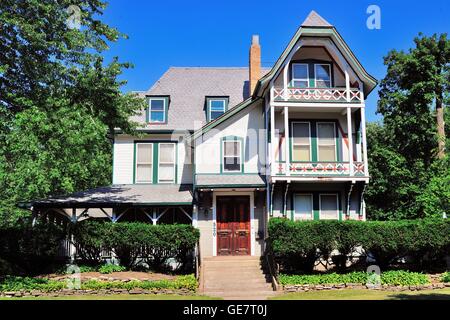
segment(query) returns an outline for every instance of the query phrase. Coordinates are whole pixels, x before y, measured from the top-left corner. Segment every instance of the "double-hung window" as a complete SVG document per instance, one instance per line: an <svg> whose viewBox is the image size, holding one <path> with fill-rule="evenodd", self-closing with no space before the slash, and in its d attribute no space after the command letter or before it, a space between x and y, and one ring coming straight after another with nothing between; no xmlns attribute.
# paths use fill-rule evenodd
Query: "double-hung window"
<svg viewBox="0 0 450 320"><path fill-rule="evenodd" d="M207 98L207 111L208 121L210 121L214 120L224 114L227 108L228 99L224 98Z"/></svg>
<svg viewBox="0 0 450 320"><path fill-rule="evenodd" d="M335 123L331 122L317 122L317 131L318 143L317 141L318 149L318 161L336 161L336 140Z"/></svg>
<svg viewBox="0 0 450 320"><path fill-rule="evenodd" d="M292 140L292 150L293 148L292 157L292 161L311 161L311 144L310 123L308 122L292 122L292 131L293 135Z"/></svg>
<svg viewBox="0 0 450 320"><path fill-rule="evenodd" d="M339 214L338 195L336 194L320 194L319 197L319 201L320 209L319 218L325 220L338 220L339 218Z"/></svg>
<svg viewBox="0 0 450 320"><path fill-rule="evenodd" d="M241 140L236 140L223 140L223 147L222 145L223 151L223 172L241 172L242 164L242 157L241 152L242 148L241 144Z"/></svg>
<svg viewBox="0 0 450 320"><path fill-rule="evenodd" d="M176 155L175 156L176 149L174 143L159 143L159 153L158 176L158 183L175 183L176 167L175 163Z"/></svg>
<svg viewBox="0 0 450 320"><path fill-rule="evenodd" d="M153 177L153 143L136 143L136 157L135 180L136 183L152 183Z"/></svg>
<svg viewBox="0 0 450 320"><path fill-rule="evenodd" d="M161 123L166 123L167 121L167 107L168 99L163 97L159 98L155 98L151 97L153 98L149 98L148 115L148 117L147 122L152 123L158 124Z"/></svg>
<svg viewBox="0 0 450 320"><path fill-rule="evenodd" d="M292 86L296 88L304 88L309 87L309 68L308 64L304 63L293 63L292 66Z"/></svg>
<svg viewBox="0 0 450 320"><path fill-rule="evenodd" d="M331 68L330 64L316 64L314 65L315 69L315 87L322 88L330 88L331 86Z"/></svg>
<svg viewBox="0 0 450 320"><path fill-rule="evenodd" d="M294 220L311 220L314 218L313 215L313 195L311 194L295 194L294 197Z"/></svg>

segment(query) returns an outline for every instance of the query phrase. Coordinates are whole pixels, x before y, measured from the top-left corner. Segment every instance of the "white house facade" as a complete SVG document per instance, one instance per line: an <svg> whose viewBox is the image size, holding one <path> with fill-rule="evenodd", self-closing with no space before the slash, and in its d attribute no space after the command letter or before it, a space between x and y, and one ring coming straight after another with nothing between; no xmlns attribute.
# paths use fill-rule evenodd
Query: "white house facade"
<svg viewBox="0 0 450 320"><path fill-rule="evenodd" d="M200 248L202 257L221 255L263 255L268 223L270 217L284 217L295 220L312 219L365 220L364 192L369 180L365 120L365 98L376 86L376 80L368 74L334 27L316 13L312 11L295 34L272 68L261 68L261 50L258 36L253 36L249 56L249 66L244 68L222 68L172 67L147 91L137 93L147 100L149 106L131 120L141 124L139 137L126 135L118 129L114 138L112 185L63 197L53 198L33 203L33 209L40 214L62 214L73 221L88 218L104 218L113 221L146 221L153 224L170 223L190 223L200 229Z"/></svg>

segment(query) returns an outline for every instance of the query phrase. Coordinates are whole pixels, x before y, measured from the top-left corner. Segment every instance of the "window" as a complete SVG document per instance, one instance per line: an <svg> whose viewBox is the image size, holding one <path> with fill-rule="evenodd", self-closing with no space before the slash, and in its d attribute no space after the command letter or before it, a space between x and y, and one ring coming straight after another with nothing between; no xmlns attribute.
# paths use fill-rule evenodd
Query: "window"
<svg viewBox="0 0 450 320"><path fill-rule="evenodd" d="M323 88L327 88L331 87L331 66L328 64L315 64L315 87Z"/></svg>
<svg viewBox="0 0 450 320"><path fill-rule="evenodd" d="M166 123L166 114L168 98L150 98L149 101L148 119L147 119L149 123Z"/></svg>
<svg viewBox="0 0 450 320"><path fill-rule="evenodd" d="M225 112L227 108L227 104L228 100L224 98L218 99L220 98L207 98L207 106L208 112L207 117L208 115L208 121L210 121L214 120L220 116Z"/></svg>
<svg viewBox="0 0 450 320"><path fill-rule="evenodd" d="M309 86L309 69L308 64L305 64L295 63L293 64L292 65L292 86L296 88L304 88Z"/></svg>
<svg viewBox="0 0 450 320"><path fill-rule="evenodd" d="M153 144L149 143L136 143L136 158L135 179L136 183L152 183L153 161Z"/></svg>
<svg viewBox="0 0 450 320"><path fill-rule="evenodd" d="M335 220L339 219L339 215L338 196L337 194L320 194L319 197L320 213L319 215L320 219L329 220Z"/></svg>
<svg viewBox="0 0 450 320"><path fill-rule="evenodd" d="M310 122L292 122L292 137L293 135L292 144L293 151L292 154L292 161L311 161L311 147Z"/></svg>
<svg viewBox="0 0 450 320"><path fill-rule="evenodd" d="M176 148L174 143L159 143L159 156L158 179L158 183L175 183L176 168L175 163L175 152Z"/></svg>
<svg viewBox="0 0 450 320"><path fill-rule="evenodd" d="M318 150L318 161L336 161L336 141L335 128L335 124L330 122L323 122L321 123L317 123Z"/></svg>
<svg viewBox="0 0 450 320"><path fill-rule="evenodd" d="M313 219L313 198L312 194L296 194L294 197L294 220L309 220Z"/></svg>
<svg viewBox="0 0 450 320"><path fill-rule="evenodd" d="M223 172L241 172L241 141L237 140L223 140Z"/></svg>

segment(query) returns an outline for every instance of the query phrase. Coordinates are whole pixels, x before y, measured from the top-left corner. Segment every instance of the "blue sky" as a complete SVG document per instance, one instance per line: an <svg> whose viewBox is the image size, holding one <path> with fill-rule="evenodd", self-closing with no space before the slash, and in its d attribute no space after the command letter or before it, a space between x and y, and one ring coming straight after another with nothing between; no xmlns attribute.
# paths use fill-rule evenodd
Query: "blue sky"
<svg viewBox="0 0 450 320"><path fill-rule="evenodd" d="M146 90L171 66L248 66L248 51L252 34L259 34L262 48L262 66L271 66L277 59L299 26L311 10L315 10L338 29L340 33L369 73L380 80L384 75L383 57L390 49L406 50L413 45L413 38L420 32L427 34L450 32L450 0L407 1L361 0L348 1L311 0L284 1L246 0L208 1L178 1L110 0L102 20L128 35L129 39L114 43L106 54L107 59L118 55L120 60L134 63L134 68L125 72L122 78L129 82L123 89L125 92L133 90ZM374 4L381 8L381 30L371 30L366 27L367 7ZM378 95L375 90L367 99L367 112L368 120L373 121L379 119L375 114Z"/></svg>

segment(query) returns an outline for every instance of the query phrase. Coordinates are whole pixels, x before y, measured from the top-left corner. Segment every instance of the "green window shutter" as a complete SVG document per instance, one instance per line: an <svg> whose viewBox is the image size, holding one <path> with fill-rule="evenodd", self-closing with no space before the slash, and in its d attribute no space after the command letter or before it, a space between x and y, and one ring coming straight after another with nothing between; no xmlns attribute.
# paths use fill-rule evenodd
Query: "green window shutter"
<svg viewBox="0 0 450 320"><path fill-rule="evenodd" d="M158 179L159 157L159 143L157 142L155 143L153 143L153 164L154 162L153 169L153 176L152 183L154 184L158 184Z"/></svg>

